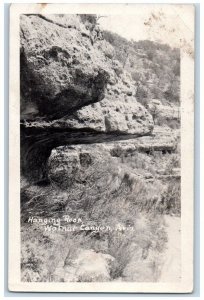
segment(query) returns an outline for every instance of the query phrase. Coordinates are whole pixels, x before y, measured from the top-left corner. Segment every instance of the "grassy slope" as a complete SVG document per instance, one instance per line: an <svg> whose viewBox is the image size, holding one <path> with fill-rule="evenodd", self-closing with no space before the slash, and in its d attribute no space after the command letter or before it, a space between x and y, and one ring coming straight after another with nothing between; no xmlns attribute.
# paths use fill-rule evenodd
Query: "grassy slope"
<svg viewBox="0 0 204 300"><path fill-rule="evenodd" d="M159 279L162 263L161 254L166 246L167 236L165 232L164 214L180 214L180 201L179 182L171 181L164 183L158 180L149 182L135 176L142 169L155 175L155 166L165 160L166 166L172 160L171 155L167 154L166 158L157 154L150 156L145 154L135 153L135 155L120 157L114 162L110 159L109 164L94 166L95 170L100 170L102 175L98 177L93 176L93 181L89 183L90 188L79 186L68 191L63 191L51 185L46 187L33 186L31 192L26 194L22 208L22 279L27 281L64 281L63 274L56 276L55 271L57 267L64 260L71 248L73 254L78 248L89 249L112 255L115 259L110 270L112 280L145 281L155 281ZM43 230L43 226L37 224L31 225L26 222L30 213L31 216L58 217L67 214L73 217L80 217L88 224L110 225L113 229L119 225L133 227L134 231L90 232L64 233L58 232L53 234ZM106 176L106 172L113 172L111 190L104 188L102 194L97 192L98 184L103 185L103 180ZM115 172L115 163L121 167L122 173Z"/></svg>

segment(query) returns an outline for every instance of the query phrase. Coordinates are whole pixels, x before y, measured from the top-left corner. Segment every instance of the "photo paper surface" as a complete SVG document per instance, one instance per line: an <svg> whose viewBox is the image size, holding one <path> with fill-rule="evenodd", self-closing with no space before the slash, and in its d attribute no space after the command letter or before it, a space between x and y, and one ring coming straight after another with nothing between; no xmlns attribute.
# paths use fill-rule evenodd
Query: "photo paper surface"
<svg viewBox="0 0 204 300"><path fill-rule="evenodd" d="M194 5L121 4L12 4L10 10L10 82L9 175L9 290L14 291L59 292L147 292L190 293L193 288L193 186L194 124Z"/></svg>

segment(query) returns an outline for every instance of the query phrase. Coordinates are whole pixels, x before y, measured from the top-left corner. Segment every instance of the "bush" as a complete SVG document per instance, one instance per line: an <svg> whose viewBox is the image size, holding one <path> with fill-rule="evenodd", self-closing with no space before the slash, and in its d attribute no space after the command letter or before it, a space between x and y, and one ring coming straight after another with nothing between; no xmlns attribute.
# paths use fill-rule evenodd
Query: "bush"
<svg viewBox="0 0 204 300"><path fill-rule="evenodd" d="M148 40L135 42L126 40L118 35L107 31L103 32L104 39L110 43L114 47L116 55L115 57L122 65L124 69L131 73L133 79L136 83L140 82L141 86L138 90L137 100L141 102L141 99L150 97L159 99L165 102L170 101L176 104L180 103L180 50L168 46L168 45L156 43ZM148 83L150 79L151 84Z"/></svg>
<svg viewBox="0 0 204 300"><path fill-rule="evenodd" d="M89 23L95 25L96 25L97 21L97 15L91 14L79 14L80 20L81 18L82 23Z"/></svg>
<svg viewBox="0 0 204 300"><path fill-rule="evenodd" d="M161 209L162 213L164 211L168 214L173 214L179 216L180 216L181 210L181 198L180 181L176 180L172 180L168 185L166 189L162 195L161 200Z"/></svg>
<svg viewBox="0 0 204 300"><path fill-rule="evenodd" d="M133 254L133 249L131 249L131 245L132 239L134 235L129 233L128 235L124 236L124 233L118 231L113 233L109 234L108 239L108 247L107 252L115 258L116 259L112 262L110 271L110 275L113 280L122 277L126 267L131 261Z"/></svg>
<svg viewBox="0 0 204 300"><path fill-rule="evenodd" d="M156 115L154 120L155 124L161 126L166 126L166 124L169 128L174 129L180 129L180 119L170 119L162 116L158 114L159 115Z"/></svg>
<svg viewBox="0 0 204 300"><path fill-rule="evenodd" d="M147 99L148 95L148 90L145 86L141 85L140 84L137 88L136 95L136 99L140 102L144 100L145 99Z"/></svg>

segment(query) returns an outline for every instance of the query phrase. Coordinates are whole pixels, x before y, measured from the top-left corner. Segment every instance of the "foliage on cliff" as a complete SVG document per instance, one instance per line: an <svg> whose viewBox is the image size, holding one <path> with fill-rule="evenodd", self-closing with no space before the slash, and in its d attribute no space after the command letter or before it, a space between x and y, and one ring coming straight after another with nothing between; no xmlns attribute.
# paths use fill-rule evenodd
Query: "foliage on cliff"
<svg viewBox="0 0 204 300"><path fill-rule="evenodd" d="M104 31L102 36L115 48L115 58L121 62L125 70L132 74L131 75L137 86L137 90L136 97L138 101L143 101L153 98L161 100L163 104L171 103L179 105L180 97L180 53L179 49L175 48L172 49L170 46L147 40L139 41L129 41L115 33Z"/></svg>

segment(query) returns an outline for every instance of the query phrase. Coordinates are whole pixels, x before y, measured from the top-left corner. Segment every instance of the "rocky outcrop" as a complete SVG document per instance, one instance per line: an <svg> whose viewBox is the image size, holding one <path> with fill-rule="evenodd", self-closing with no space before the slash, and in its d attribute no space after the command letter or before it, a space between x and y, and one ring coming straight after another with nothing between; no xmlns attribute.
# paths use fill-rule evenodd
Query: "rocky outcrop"
<svg viewBox="0 0 204 300"><path fill-rule="evenodd" d="M160 136L160 137L155 136L139 137L135 139L123 140L113 142L93 143L90 145L85 144L61 146L53 149L47 163L47 176L54 186L65 190L76 189L80 190L82 186L86 190L92 195L92 190L90 188L93 184L97 186L97 192L101 195L108 190L110 192L118 189L125 176L125 172L129 173L128 165L121 165L121 161L122 157L140 153L140 163L135 163L135 168L133 177L150 181L156 179L180 178L179 169L171 170L171 174L166 174L165 163L162 172L158 167L152 166L154 172L152 173L145 170L144 161L151 170L152 161L146 154L152 155L155 152L160 152L163 154L169 154L175 151L177 143L177 138L170 130L168 138Z"/></svg>
<svg viewBox="0 0 204 300"><path fill-rule="evenodd" d="M111 73L112 72L102 52L97 49L97 47L92 47L90 39L84 32L86 31L85 26L79 21L79 17L75 16L67 17L60 23L39 15L31 15L27 16L23 15L21 18L21 83L22 105L22 114L24 118L36 116L47 116L50 118L54 118L68 114L72 111L86 104L100 101L104 96L104 91ZM35 114L29 115L26 113L29 109L30 104L36 107ZM64 27L61 23L65 23Z"/></svg>
<svg viewBox="0 0 204 300"><path fill-rule="evenodd" d="M53 128L85 130L92 130L99 133L107 133L130 134L141 136L152 132L153 127L153 123L151 115L147 112L141 104L135 102L135 97L126 97L124 101L124 96L121 96L113 100L109 97L108 97L97 103L92 104L84 107L78 110L68 117L49 122L44 121L30 122L25 122L24 124L27 128L31 127L40 128Z"/></svg>
<svg viewBox="0 0 204 300"><path fill-rule="evenodd" d="M89 146L84 145L74 146L64 146L53 149L49 158L47 166L48 173L48 177L52 184L64 190L71 189L81 190L82 186L86 192L89 191L91 197L95 193L100 194L100 196L107 191L115 190L120 184L119 178L122 173L121 167L117 165L117 160L113 158L103 145L96 145L98 144ZM91 188L94 184L97 188L97 191Z"/></svg>
<svg viewBox="0 0 204 300"><path fill-rule="evenodd" d="M153 127L153 120L151 115L142 105L137 102L135 97L136 87L130 75L123 70L119 62L113 59L114 50L110 44L98 36L100 32L94 24L82 16L72 15L61 16L43 15L21 15L21 57L20 61L21 71L21 172L29 179L40 180L45 177L47 161L52 149L62 145L94 143L127 139L151 134Z"/></svg>
<svg viewBox="0 0 204 300"><path fill-rule="evenodd" d="M74 130L58 128L42 128L30 127L26 128L22 127L21 130L21 174L27 177L29 180L34 181L40 180L46 177L47 171L47 161L53 149L59 146L66 145L75 145L79 144L83 145L97 143L102 144L111 141L120 141L135 138L139 135L124 134L119 132L117 133L98 133L92 130Z"/></svg>
<svg viewBox="0 0 204 300"><path fill-rule="evenodd" d="M93 43L94 30L94 26L88 23L83 23L79 16L54 17L39 15L23 15L21 18L21 119L26 121L26 125L36 127L50 127L82 129L87 128L102 132L119 132L142 135L150 133L153 128L153 122L152 117L144 107L135 100L136 88L131 76L124 72L119 62L113 60L113 50L111 45L105 41L98 38Z"/></svg>
<svg viewBox="0 0 204 300"><path fill-rule="evenodd" d="M113 156L119 156L122 154L129 153L137 151L146 152L144 153L150 154L155 151L160 151L165 154L165 153L169 152L170 153L175 151L177 147L179 137L178 132L167 127L163 127L155 126L152 135L146 136L142 136L135 139L123 140L119 142L109 143L108 142L107 147Z"/></svg>
<svg viewBox="0 0 204 300"><path fill-rule="evenodd" d="M114 49L107 41L103 40L100 30L92 17L83 15L21 15L21 55L20 59L21 73L21 174L31 183L45 181L65 190L75 185L82 186L87 189L94 179L99 178L99 189L101 194L108 188L116 188L120 184L124 174L120 176L121 169L117 163L117 158L121 157L130 153L142 152L148 155L160 150L163 154L172 152L176 150L177 138L170 129L155 127L151 113L141 104L136 101L136 87L131 75L124 71L120 63L114 59ZM135 172L135 176L142 175L146 179L152 179L152 175L147 173ZM112 174L112 167L120 180L115 182L115 178ZM153 105L161 106L159 102ZM92 144L91 148L88 144Z"/></svg>
<svg viewBox="0 0 204 300"><path fill-rule="evenodd" d="M171 105L162 105L158 100L154 100L154 99L149 103L148 108L148 110L154 115L158 117L158 116L165 119L169 120L176 119L174 120L179 120L180 118L180 108L179 106Z"/></svg>
<svg viewBox="0 0 204 300"><path fill-rule="evenodd" d="M140 151L149 154L155 151L159 151L163 153L170 153L176 151L179 136L177 131L166 128L157 127L156 126L151 136L142 136L134 135L118 132L101 133L93 130L77 129L79 130L57 127L55 128L49 127L47 123L44 127L34 127L31 123L31 127L21 128L21 169L22 175L26 176L29 180L34 181L40 180L47 177L47 162L53 148L53 154L57 147L65 145L65 147L60 147L57 153L62 152L68 149L73 152L73 149L89 149L89 152L94 152L102 149L106 152L103 156L104 162L107 155L111 154L112 157L119 157L126 154ZM71 145L77 145L80 144L77 148L74 146L70 148Z"/></svg>

